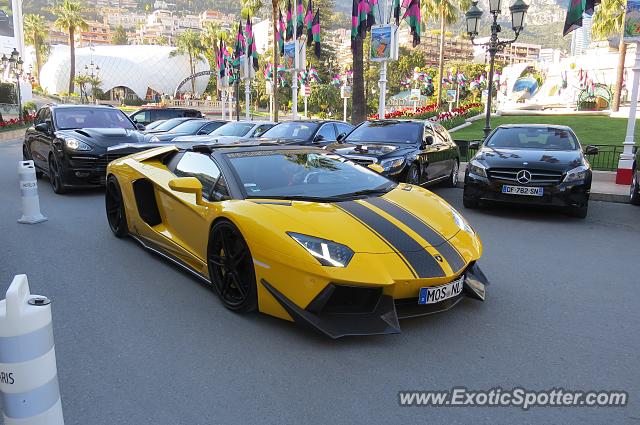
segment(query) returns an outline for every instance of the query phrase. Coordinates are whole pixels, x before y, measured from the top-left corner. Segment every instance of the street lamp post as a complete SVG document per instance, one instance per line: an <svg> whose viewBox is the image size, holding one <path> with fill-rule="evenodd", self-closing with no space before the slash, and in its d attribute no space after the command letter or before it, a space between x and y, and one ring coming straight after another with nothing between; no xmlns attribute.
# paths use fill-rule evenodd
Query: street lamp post
<svg viewBox="0 0 640 425"><path fill-rule="evenodd" d="M91 86L91 95L95 103L95 93L96 79L99 78L100 66L94 63L92 58L89 65L85 65L84 70L84 75L89 78L89 83ZM84 89L84 81L81 85L81 96ZM89 100L89 96L85 91L85 95L87 99L87 103Z"/></svg>
<svg viewBox="0 0 640 425"><path fill-rule="evenodd" d="M8 71L8 75L15 78L18 107L19 119L22 121L24 118L22 109L21 90L20 83L20 79L23 73L23 65L24 63L19 55L18 51L14 48L12 52L9 57L3 55L1 59L2 65L3 73Z"/></svg>
<svg viewBox="0 0 640 425"><path fill-rule="evenodd" d="M490 66L488 82L488 93L484 133L485 139L491 131L490 121L493 90L494 69L495 55L500 51L517 40L524 26L524 19L529 6L522 0L516 0L509 8L512 19L512 29L515 34L515 38L508 40L500 40L498 36L502 29L498 22L498 16L501 12L501 0L489 0L490 12L493 18L491 26L491 33L489 41L484 43L476 43L475 38L478 34L478 27L480 19L484 12L477 7L478 0L472 2L471 8L465 13L467 29L467 33L470 37L473 45L478 46L486 46L490 56Z"/></svg>

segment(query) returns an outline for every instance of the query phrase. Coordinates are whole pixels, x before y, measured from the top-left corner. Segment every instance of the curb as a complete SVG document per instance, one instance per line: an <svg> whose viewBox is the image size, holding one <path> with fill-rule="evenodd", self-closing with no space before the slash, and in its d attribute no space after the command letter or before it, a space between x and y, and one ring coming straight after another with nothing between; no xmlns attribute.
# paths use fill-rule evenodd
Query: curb
<svg viewBox="0 0 640 425"><path fill-rule="evenodd" d="M23 139L26 131L26 128L22 129L20 129L1 132L0 133L0 143L5 142L10 142L18 140Z"/></svg>

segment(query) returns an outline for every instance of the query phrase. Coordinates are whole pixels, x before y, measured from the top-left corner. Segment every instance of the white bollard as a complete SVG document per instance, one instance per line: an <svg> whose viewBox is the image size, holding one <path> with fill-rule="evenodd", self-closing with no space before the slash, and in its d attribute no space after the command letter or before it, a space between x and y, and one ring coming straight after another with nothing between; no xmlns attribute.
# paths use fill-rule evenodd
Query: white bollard
<svg viewBox="0 0 640 425"><path fill-rule="evenodd" d="M46 297L30 294L27 275L16 275L6 294L6 299L0 302L0 407L2 411L5 425L64 425L58 381L54 342L52 328L52 318L50 301Z"/></svg>
<svg viewBox="0 0 640 425"><path fill-rule="evenodd" d="M19 223L32 224L39 223L47 220L47 217L43 216L40 211L39 199L37 185L36 170L33 160L27 161L20 161L18 169L20 184L20 188L22 203L22 216L18 221Z"/></svg>

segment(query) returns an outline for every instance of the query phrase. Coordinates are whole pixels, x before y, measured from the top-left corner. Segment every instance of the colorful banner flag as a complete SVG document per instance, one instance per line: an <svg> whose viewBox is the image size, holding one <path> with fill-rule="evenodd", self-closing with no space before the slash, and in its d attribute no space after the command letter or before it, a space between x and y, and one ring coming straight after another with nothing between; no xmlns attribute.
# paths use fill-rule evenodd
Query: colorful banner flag
<svg viewBox="0 0 640 425"><path fill-rule="evenodd" d="M564 25L563 36L565 36L577 28L582 27L583 21L583 14L592 15L596 5L600 4L600 0L570 0Z"/></svg>
<svg viewBox="0 0 640 425"><path fill-rule="evenodd" d="M307 46L310 47L313 41L313 15L312 2L313 1L309 0L307 10L304 19L304 24L306 28L307 32Z"/></svg>
<svg viewBox="0 0 640 425"><path fill-rule="evenodd" d="M237 81L237 78L239 78L239 74L241 59L245 54L245 47L246 41L243 33L242 26L242 22L239 22L238 28L238 32L236 38L233 56L233 60L232 64L234 69L235 77L234 81Z"/></svg>
<svg viewBox="0 0 640 425"><path fill-rule="evenodd" d="M278 29L279 27L278 36L278 46L280 51L280 55L284 57L284 43L285 45L284 39L286 31L286 26L283 19L282 11L280 10L279 9L279 14Z"/></svg>
<svg viewBox="0 0 640 425"><path fill-rule="evenodd" d="M314 46L314 53L317 58L320 58L321 54L321 38L320 31L321 33L320 14L320 9L318 8L312 22L312 31Z"/></svg>
<svg viewBox="0 0 640 425"><path fill-rule="evenodd" d="M392 9L393 19L394 17L396 26L399 26L400 22L401 11L401 7L400 0L393 0Z"/></svg>
<svg viewBox="0 0 640 425"><path fill-rule="evenodd" d="M254 36L252 26L251 18L248 15L245 29L246 35L246 54L249 59L250 60L254 70L257 71L259 67L258 55Z"/></svg>
<svg viewBox="0 0 640 425"><path fill-rule="evenodd" d="M294 28L292 9L292 5L291 0L288 0L287 4L286 23L286 40L289 41L293 38Z"/></svg>
<svg viewBox="0 0 640 425"><path fill-rule="evenodd" d="M413 48L420 44L421 40L421 13L420 0L404 0L403 4L409 2L407 8L403 17L407 22L410 28L410 31L413 37Z"/></svg>
<svg viewBox="0 0 640 425"><path fill-rule="evenodd" d="M303 34L304 32L304 15L303 0L297 0L296 15L296 38L300 38Z"/></svg>

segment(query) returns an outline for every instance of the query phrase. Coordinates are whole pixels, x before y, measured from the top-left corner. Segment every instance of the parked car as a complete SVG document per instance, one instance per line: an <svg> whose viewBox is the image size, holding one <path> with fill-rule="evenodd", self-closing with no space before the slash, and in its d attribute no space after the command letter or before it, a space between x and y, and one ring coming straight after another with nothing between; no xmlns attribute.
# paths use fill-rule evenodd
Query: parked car
<svg viewBox="0 0 640 425"><path fill-rule="evenodd" d="M630 200L631 204L636 205L640 205L640 151L636 147L635 158L632 171L633 174L632 181L630 187Z"/></svg>
<svg viewBox="0 0 640 425"><path fill-rule="evenodd" d="M162 133L171 130L181 124L187 121L196 120L201 118L185 117L180 118L174 118L166 120L160 124L156 126L151 129L145 129L145 133L148 134Z"/></svg>
<svg viewBox="0 0 640 425"><path fill-rule="evenodd" d="M361 165L369 166L384 175L396 181L419 185L445 181L450 186L457 186L460 158L460 152L447 130L438 124L420 120L376 120L362 123L349 134L327 148Z"/></svg>
<svg viewBox="0 0 640 425"><path fill-rule="evenodd" d="M340 135L349 133L354 127L350 124L338 121L314 120L299 120L297 121L283 122L278 124L263 134L260 139L276 141L283 144L309 145L320 146L326 145L336 141Z"/></svg>
<svg viewBox="0 0 640 425"><path fill-rule="evenodd" d="M275 126L275 123L262 121L236 121L234 122L228 122L207 135L183 136L173 139L173 141L180 142L201 142L205 143L210 142L223 143L227 144L246 140L257 137L261 137L265 132Z"/></svg>
<svg viewBox="0 0 640 425"><path fill-rule="evenodd" d="M184 108L142 108L130 114L130 118L135 122L146 126L151 123L160 120L166 120L174 118L188 117L195 118L204 118L200 110Z"/></svg>
<svg viewBox="0 0 640 425"><path fill-rule="evenodd" d="M472 143L470 147L479 147L478 152L470 161L466 170L463 202L465 207L474 208L484 201L530 205L534 204L560 207L576 217L586 218L588 210L588 203L592 180L592 172L591 167L574 132L567 126L524 124L498 126L480 146L478 142ZM586 154L593 155L598 153L598 148L589 145L586 149Z"/></svg>
<svg viewBox="0 0 640 425"><path fill-rule="evenodd" d="M165 122L167 121L165 120L157 120L159 121L155 121L145 126L145 131L148 132L149 132Z"/></svg>
<svg viewBox="0 0 640 425"><path fill-rule="evenodd" d="M174 140L176 137L185 136L191 136L206 135L226 124L226 121L214 121L202 119L194 119L183 122L170 130L163 132L153 133L148 141L154 143Z"/></svg>
<svg viewBox="0 0 640 425"><path fill-rule="evenodd" d="M41 108L37 113L33 126L27 129L23 144L23 156L25 160L33 160L39 175L43 173L48 175L55 193L62 194L72 187L104 185L106 167L109 162L124 155L110 152L109 148L121 144L136 144L144 142L144 135L140 133L132 120L120 110L112 107L92 105L49 105Z"/></svg>

